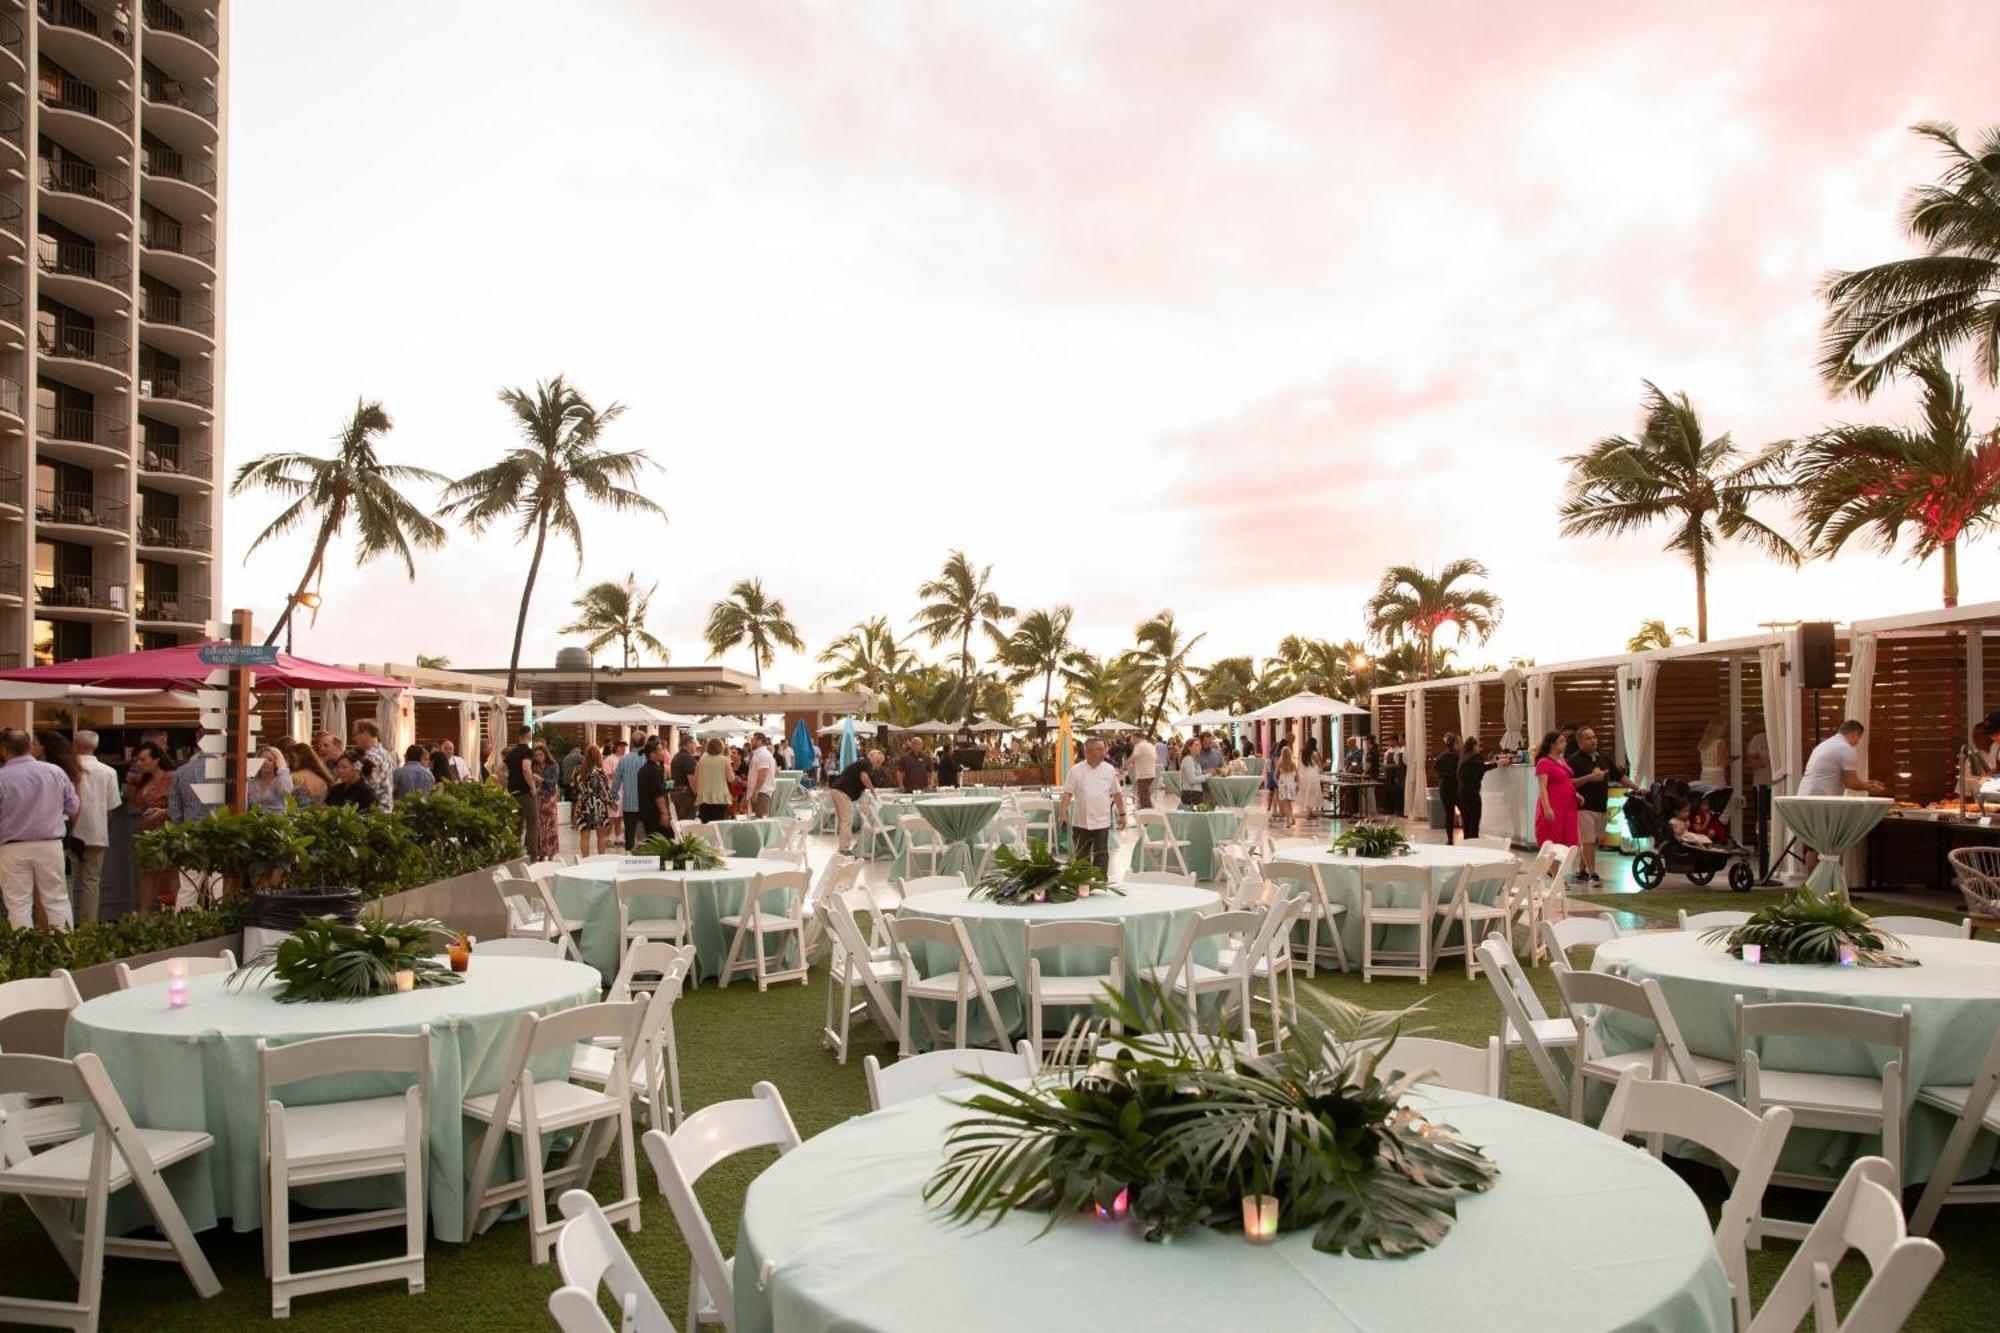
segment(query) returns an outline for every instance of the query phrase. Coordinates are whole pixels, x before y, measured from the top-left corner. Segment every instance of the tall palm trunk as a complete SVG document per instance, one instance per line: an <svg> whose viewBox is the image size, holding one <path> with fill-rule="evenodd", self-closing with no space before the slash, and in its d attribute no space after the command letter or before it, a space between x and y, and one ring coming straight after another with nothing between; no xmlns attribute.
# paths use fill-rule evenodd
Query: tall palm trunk
<svg viewBox="0 0 2000 1333"><path fill-rule="evenodd" d="M1705 563L1698 554L1694 562L1697 602L1697 642L1706 642L1708 638L1708 616L1706 600L1706 570Z"/></svg>
<svg viewBox="0 0 2000 1333"><path fill-rule="evenodd" d="M1044 706L1039 716L1041 718L1047 718L1052 695L1052 689L1054 670L1053 668L1045 673Z"/></svg>
<svg viewBox="0 0 2000 1333"><path fill-rule="evenodd" d="M1959 591L1958 566L1955 538L1945 542L1942 547L1943 581L1943 605L1947 608L1954 608L1958 605Z"/></svg>
<svg viewBox="0 0 2000 1333"><path fill-rule="evenodd" d="M544 551L548 521L546 511L538 515L537 538L519 607L507 679L506 693L511 696L515 693L526 618Z"/></svg>
<svg viewBox="0 0 2000 1333"><path fill-rule="evenodd" d="M325 553L341 516L330 514L322 526L311 557L298 586L263 642L267 647L275 644L284 633L299 604L323 563Z"/></svg>
<svg viewBox="0 0 2000 1333"><path fill-rule="evenodd" d="M972 720L973 704L969 686L971 663L969 644L972 621L968 619L963 626L961 641L961 675L959 691L963 725L969 726Z"/></svg>

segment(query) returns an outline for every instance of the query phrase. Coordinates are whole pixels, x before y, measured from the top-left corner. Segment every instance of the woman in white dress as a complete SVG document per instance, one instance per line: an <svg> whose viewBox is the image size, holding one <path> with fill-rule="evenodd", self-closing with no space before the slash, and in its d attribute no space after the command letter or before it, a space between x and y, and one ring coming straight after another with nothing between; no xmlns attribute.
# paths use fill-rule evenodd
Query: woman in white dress
<svg viewBox="0 0 2000 1333"><path fill-rule="evenodd" d="M1699 784L1708 790L1728 786L1727 772L1730 760L1724 725L1721 719L1713 718L1705 729L1698 747L1701 768Z"/></svg>
<svg viewBox="0 0 2000 1333"><path fill-rule="evenodd" d="M1296 806L1299 790L1299 767L1290 743L1286 742L1281 747L1276 761L1277 777L1276 795L1279 815L1286 823L1288 831L1296 831Z"/></svg>
<svg viewBox="0 0 2000 1333"><path fill-rule="evenodd" d="M1304 743L1298 774L1298 811L1301 819L1310 820L1318 815L1321 793L1319 758L1316 738L1309 736Z"/></svg>

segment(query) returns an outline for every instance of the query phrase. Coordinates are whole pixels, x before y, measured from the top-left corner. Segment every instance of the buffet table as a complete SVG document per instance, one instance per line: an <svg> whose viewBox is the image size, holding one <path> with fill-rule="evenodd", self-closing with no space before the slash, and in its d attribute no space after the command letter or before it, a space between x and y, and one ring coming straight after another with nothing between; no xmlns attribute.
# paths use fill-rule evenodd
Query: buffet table
<svg viewBox="0 0 2000 1333"><path fill-rule="evenodd" d="M1863 882L1868 889L1949 888L1953 881L1948 858L1951 851L1963 847L2000 846L2000 816L1984 817L1995 822L1968 821L1934 811L1901 809L1890 812L1864 842Z"/></svg>

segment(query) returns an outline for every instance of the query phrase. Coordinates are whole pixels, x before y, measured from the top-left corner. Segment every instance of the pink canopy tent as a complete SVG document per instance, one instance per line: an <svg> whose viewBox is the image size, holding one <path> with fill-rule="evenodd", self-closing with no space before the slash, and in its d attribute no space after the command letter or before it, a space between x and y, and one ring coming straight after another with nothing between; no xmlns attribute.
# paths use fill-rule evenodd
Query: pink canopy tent
<svg viewBox="0 0 2000 1333"><path fill-rule="evenodd" d="M189 643L165 648L64 662L40 667L0 671L0 680L107 687L168 689L199 687L213 669L200 661L201 643ZM275 667L255 669L255 682L258 689L349 689L400 690L408 687L408 682L299 658L280 652Z"/></svg>

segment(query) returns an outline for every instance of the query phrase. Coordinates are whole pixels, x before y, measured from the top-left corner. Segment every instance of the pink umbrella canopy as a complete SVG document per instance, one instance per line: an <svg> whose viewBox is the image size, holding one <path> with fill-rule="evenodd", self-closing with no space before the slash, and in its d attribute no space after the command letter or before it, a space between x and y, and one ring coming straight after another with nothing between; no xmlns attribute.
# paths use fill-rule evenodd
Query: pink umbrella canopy
<svg viewBox="0 0 2000 1333"><path fill-rule="evenodd" d="M58 663L40 667L0 671L0 680L126 688L185 688L199 686L213 669L201 662L199 655L204 643L190 643L164 648ZM404 689L408 682L299 658L280 652L275 667L255 669L257 689Z"/></svg>

